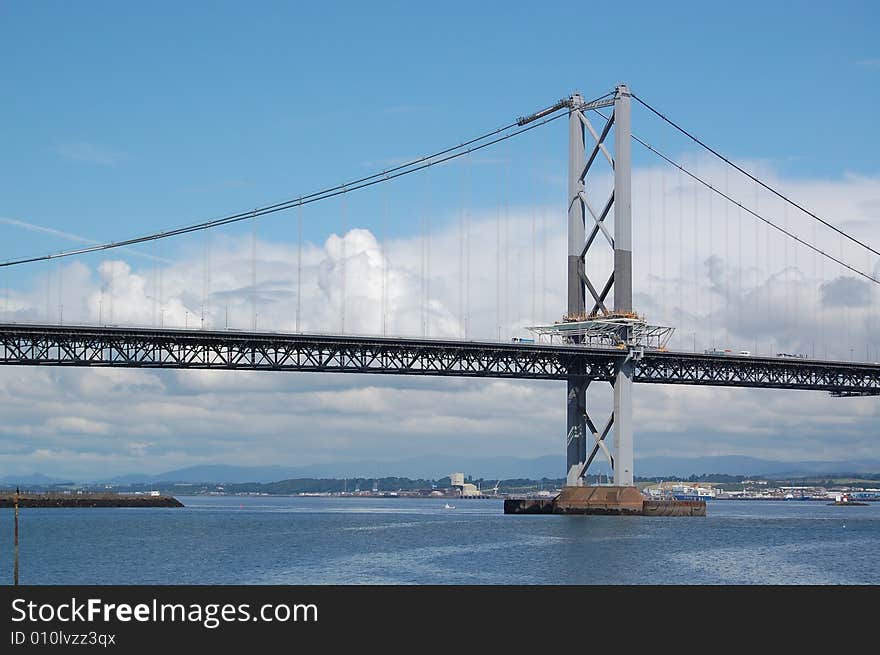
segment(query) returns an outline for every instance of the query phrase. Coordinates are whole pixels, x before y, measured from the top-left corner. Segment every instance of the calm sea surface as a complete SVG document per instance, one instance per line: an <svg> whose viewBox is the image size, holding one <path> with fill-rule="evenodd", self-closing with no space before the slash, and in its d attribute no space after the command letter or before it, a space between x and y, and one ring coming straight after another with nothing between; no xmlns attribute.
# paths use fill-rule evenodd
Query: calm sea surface
<svg viewBox="0 0 880 655"><path fill-rule="evenodd" d="M880 584L880 502L864 507L832 507L820 502L710 501L706 518L543 516L503 516L501 500L457 500L454 509L444 509L444 499L358 498L179 497L184 509L29 508L21 510L20 583L25 584L842 584ZM12 583L13 511L0 509L0 583Z"/></svg>

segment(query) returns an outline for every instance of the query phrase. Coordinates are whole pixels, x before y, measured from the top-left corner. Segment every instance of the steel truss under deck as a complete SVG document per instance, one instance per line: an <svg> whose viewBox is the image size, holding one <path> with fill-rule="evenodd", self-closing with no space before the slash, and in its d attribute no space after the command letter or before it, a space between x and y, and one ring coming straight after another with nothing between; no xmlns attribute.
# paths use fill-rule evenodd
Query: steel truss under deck
<svg viewBox="0 0 880 655"><path fill-rule="evenodd" d="M290 371L558 380L569 380L573 373L583 380L613 382L626 352L607 348L592 348L581 345L551 345L445 341L417 339L218 331L166 330L112 327L71 327L4 324L0 326L0 365ZM839 396L880 395L880 364L646 351L634 364L633 382L648 383L827 391Z"/></svg>

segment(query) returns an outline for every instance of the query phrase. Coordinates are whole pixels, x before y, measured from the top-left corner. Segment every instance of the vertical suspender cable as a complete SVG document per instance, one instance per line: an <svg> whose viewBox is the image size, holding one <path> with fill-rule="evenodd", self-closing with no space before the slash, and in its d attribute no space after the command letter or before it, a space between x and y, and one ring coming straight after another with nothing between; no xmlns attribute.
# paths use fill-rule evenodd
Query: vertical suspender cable
<svg viewBox="0 0 880 655"><path fill-rule="evenodd" d="M462 166L459 171L459 192L458 233L458 326L459 338L463 339L465 330L464 326L465 322L464 313L464 206L464 179L465 171L464 166L466 162L462 162Z"/></svg>
<svg viewBox="0 0 880 655"><path fill-rule="evenodd" d="M153 245L153 260L152 283L152 298L153 302L152 313L152 323L154 327L158 326L158 254L158 240L154 240Z"/></svg>
<svg viewBox="0 0 880 655"><path fill-rule="evenodd" d="M737 286L737 301L735 311L739 321L743 321L745 310L743 279L743 225L742 208L739 204L737 207L738 257Z"/></svg>
<svg viewBox="0 0 880 655"><path fill-rule="evenodd" d="M548 225L548 218L545 205L545 199L542 198L541 221L541 273L540 296L540 323L546 322L546 298L548 285L547 276Z"/></svg>
<svg viewBox="0 0 880 655"><path fill-rule="evenodd" d="M792 317L789 311L789 278L788 255L788 239L783 237L784 263L783 285L783 289L785 317L785 324L792 324ZM783 225L785 230L788 231L788 207L787 203L783 203ZM788 330L783 329L782 334L785 339L786 347L781 349L786 351L788 340Z"/></svg>
<svg viewBox="0 0 880 655"><path fill-rule="evenodd" d="M297 283L296 302L295 331L301 333L301 317L302 295L302 223L303 206L300 203L297 214L298 219L297 232Z"/></svg>
<svg viewBox="0 0 880 655"><path fill-rule="evenodd" d="M760 273L759 269L760 255L759 240L760 224L756 222L754 239L755 245L755 268L754 311L753 320L757 320L757 317L760 316ZM755 185L755 213L759 212L758 188ZM755 355L759 355L758 336L756 332L755 337Z"/></svg>
<svg viewBox="0 0 880 655"><path fill-rule="evenodd" d="M715 332L715 321L714 308L716 291L715 283L712 277L714 267L713 265L717 260L715 260L713 239L714 233L713 227L714 219L712 196L710 192L707 196L708 206L707 210L708 220L708 254L710 263L708 269L708 292L710 303L710 319L709 323L711 339L711 347L714 349L716 345ZM723 266L720 273L723 277Z"/></svg>
<svg viewBox="0 0 880 655"><path fill-rule="evenodd" d="M63 273L61 259L57 260L58 290L58 321L59 325L63 325Z"/></svg>
<svg viewBox="0 0 880 655"><path fill-rule="evenodd" d="M419 218L421 237L421 252L419 258L419 317L422 336L426 336L425 327L425 256L427 244L425 230L425 226L427 223L427 218L425 215L425 203L421 203L420 208ZM427 177L425 183L425 195L427 195Z"/></svg>
<svg viewBox="0 0 880 655"><path fill-rule="evenodd" d="M114 324L114 308L115 286L115 266L113 261L108 262L110 271L109 288L109 296L108 321L110 325Z"/></svg>
<svg viewBox="0 0 880 655"><path fill-rule="evenodd" d="M702 273L699 258L698 227L699 223L698 216L699 211L698 206L700 189L699 185L693 184L694 192L693 198L694 204L693 224L694 252L694 267L695 284L694 291L695 297L693 309L694 321L694 330L695 334L698 327L697 317L699 310L702 307L700 295L702 277ZM699 178L699 154L695 155L695 171ZM695 345L694 350L697 350Z"/></svg>
<svg viewBox="0 0 880 655"><path fill-rule="evenodd" d="M685 190L683 173L679 170L678 217L679 236L678 240L679 260L678 289L679 291L679 319L677 323L683 331L684 328L684 305L683 301L684 289L684 240L683 236L684 218L684 200ZM685 350L686 342L682 341L682 345L681 350ZM683 339L684 334L679 337Z"/></svg>
<svg viewBox="0 0 880 655"><path fill-rule="evenodd" d="M798 334L802 335L800 323L800 291L802 286L801 281L803 277L799 268L798 256L799 244L795 243L792 248L793 253L794 279L795 284L794 303L794 324ZM805 354L805 350L803 348L800 353Z"/></svg>
<svg viewBox="0 0 880 655"><path fill-rule="evenodd" d="M504 191L505 197L503 228L504 228L504 268L503 273L504 287L503 304L504 310L502 318L505 335L508 331L511 318L510 285L510 234L509 225L510 221L509 210L510 176L510 152L508 149L505 165Z"/></svg>
<svg viewBox="0 0 880 655"><path fill-rule="evenodd" d="M55 270L55 276L57 283L53 288L51 292L58 301L54 303L55 307L55 322L60 324L60 314L59 310L61 306L61 259L54 261L54 264L50 262L50 264Z"/></svg>
<svg viewBox="0 0 880 655"><path fill-rule="evenodd" d="M252 223L251 246L251 298L252 320L252 330L257 331L257 301L256 278L256 252L257 230L256 216L252 216Z"/></svg>
<svg viewBox="0 0 880 655"><path fill-rule="evenodd" d="M818 276L817 265L817 254L815 250L812 251L812 278L816 288L816 296L815 300L816 304L813 314L819 321L819 335L813 334L811 353L815 359L816 347L816 336L821 336L821 327L824 320L821 304L821 283ZM816 244L816 223L812 221L812 243Z"/></svg>
<svg viewBox="0 0 880 655"><path fill-rule="evenodd" d="M50 308L51 302L50 297L50 293L52 273L52 263L51 259L46 259L46 273L45 296L45 313L44 324L51 324Z"/></svg>
<svg viewBox="0 0 880 655"><path fill-rule="evenodd" d="M647 235L646 246L648 265L648 294L650 306L655 306L653 270L653 248L654 244L653 235L654 226L653 215L653 178L649 170L648 174L648 190L647 209L646 213L647 219L647 228L645 231ZM653 317L655 321L657 317Z"/></svg>
<svg viewBox="0 0 880 655"><path fill-rule="evenodd" d="M99 263L100 281L100 293L98 307L98 326L104 326L103 317L103 309L104 303L105 289L106 283L104 273L100 271L100 265Z"/></svg>
<svg viewBox="0 0 880 655"><path fill-rule="evenodd" d="M535 242L536 234L536 223L535 204L536 188L534 171L530 171L529 190L530 217L531 221L531 264L530 268L531 278L531 285L530 294L531 300L529 312L529 325L535 325L536 287L536 246ZM535 161L534 155L530 160Z"/></svg>
<svg viewBox="0 0 880 655"><path fill-rule="evenodd" d="M865 326L866 332L865 336L866 344L866 349L865 362L871 361L870 356L870 343L872 336L871 328L872 322L873 309L869 301L869 304L865 313ZM871 264L870 257L866 256L867 269L871 271Z"/></svg>
<svg viewBox="0 0 880 655"><path fill-rule="evenodd" d="M426 261L425 292L425 304L426 308L425 319L425 336L430 338L431 300L431 291L430 287L431 277L431 243L432 221L432 198L431 169L429 168L426 173L428 188L426 223Z"/></svg>
<svg viewBox="0 0 880 655"><path fill-rule="evenodd" d="M772 257L770 250L770 242L773 234L770 230L770 226L763 222L764 228L764 262L767 266L767 293L764 294L765 301L764 312L763 316L770 316L773 305L773 269L770 268L776 259ZM777 352L772 348L766 353L772 357ZM755 211L758 211L756 206Z"/></svg>
<svg viewBox="0 0 880 655"><path fill-rule="evenodd" d="M509 297L508 264L509 260L508 251L508 238L507 187L507 164L505 161L502 180L501 230L502 248L501 273L501 316L499 338L501 341L505 336L508 321L509 301Z"/></svg>
<svg viewBox="0 0 880 655"><path fill-rule="evenodd" d="M209 327L211 316L211 293L212 285L212 249L213 239L209 236L208 238L206 286L205 298L206 310L206 327Z"/></svg>
<svg viewBox="0 0 880 655"><path fill-rule="evenodd" d="M664 167L661 171L661 239L662 246L661 251L661 267L662 271L661 286L661 305L664 312L663 319L665 324L668 319L665 314L668 306L667 301L667 289L668 285L667 276L667 235L666 212L666 197L667 193L666 182L666 172Z"/></svg>
<svg viewBox="0 0 880 655"><path fill-rule="evenodd" d="M531 288L530 293L531 299L531 303L529 319L529 324L534 326L536 313L536 212L535 208L536 194L536 177L533 170L531 171L530 180L531 181L530 188L531 192L529 196L531 208Z"/></svg>
<svg viewBox="0 0 880 655"><path fill-rule="evenodd" d="M820 278L821 282L818 288L819 295L818 302L819 313L823 320L820 323L820 336L825 358L826 360L828 356L828 345L826 339L825 320L825 316L822 295L821 291L825 281L824 265L825 257L819 257L820 273Z"/></svg>
<svg viewBox="0 0 880 655"><path fill-rule="evenodd" d="M203 330L206 326L205 321L208 290L208 263L209 231L205 229L203 237L203 269L201 315L201 327Z"/></svg>
<svg viewBox="0 0 880 655"><path fill-rule="evenodd" d="M496 205L496 318L497 340L501 341L501 268L502 264L501 233L501 226L500 187ZM499 188L501 183L499 179Z"/></svg>
<svg viewBox="0 0 880 655"><path fill-rule="evenodd" d="M723 323L724 327L724 340L725 344L730 344L730 297L731 293L730 284L730 273L732 270L730 259L729 209L729 203L724 202L724 219L725 225L724 234L725 254L723 271L724 271L724 291L725 302L724 319ZM728 184L729 186L729 170L726 166L724 169L724 185L725 195L729 195Z"/></svg>
<svg viewBox="0 0 880 655"><path fill-rule="evenodd" d="M164 287L164 270L160 265L158 268L158 290L159 312L159 321L160 327L164 327L164 305L163 301ZM162 247L160 243L157 247L160 253L162 252Z"/></svg>
<svg viewBox="0 0 880 655"><path fill-rule="evenodd" d="M541 241L542 245L541 280L540 290L541 304L541 324L546 320L546 298L548 286L547 275L548 224L548 218L546 208L547 203L545 198L541 198L541 203L541 228L542 236ZM549 131L545 131L543 144L544 148L544 156L546 156L549 143Z"/></svg>
<svg viewBox="0 0 880 655"><path fill-rule="evenodd" d="M853 334L851 316L853 312L851 312L848 303L843 302L843 317L845 336L845 343L849 344L853 344ZM838 243L839 259L843 262L843 253L844 249L843 239L838 236ZM852 362L852 348L849 357ZM843 277L842 272L839 272L838 277ZM847 355L844 351L843 355L844 359Z"/></svg>
<svg viewBox="0 0 880 655"><path fill-rule="evenodd" d="M466 242L465 299L465 338L469 337L471 319L470 296L471 256L471 201L472 181L471 160L468 156L465 161L467 176L467 183L466 187L467 191L466 210L466 231L465 238Z"/></svg>
<svg viewBox="0 0 880 655"><path fill-rule="evenodd" d="M388 270L387 236L389 215L389 201L387 187L384 189L383 206L383 212L381 234L381 251L382 273L381 304L381 335L387 336L387 324L388 304L387 300Z"/></svg>
<svg viewBox="0 0 880 655"><path fill-rule="evenodd" d="M341 242L340 267L341 286L340 320L340 333L345 334L347 296L347 194L343 193L341 197Z"/></svg>

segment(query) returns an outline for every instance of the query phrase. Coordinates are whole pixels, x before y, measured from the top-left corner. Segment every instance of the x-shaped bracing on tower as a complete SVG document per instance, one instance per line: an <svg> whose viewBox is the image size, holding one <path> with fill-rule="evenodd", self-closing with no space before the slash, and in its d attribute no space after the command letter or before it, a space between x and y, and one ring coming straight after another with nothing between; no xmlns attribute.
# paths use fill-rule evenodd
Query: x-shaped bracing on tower
<svg viewBox="0 0 880 655"><path fill-rule="evenodd" d="M633 314L632 299L631 170L630 94L626 85L619 85L609 97L586 104L577 93L569 98L568 290L567 321ZM590 465L601 450L614 471L615 485L631 485L633 477L632 400L633 356L626 348L621 354L614 381L614 408L602 431L598 429L587 412L586 393L590 380L571 370L568 385L567 485L582 485ZM613 189L603 204L594 202L592 190L586 184L596 163L604 159L613 173ZM603 284L597 286L588 272L587 263L604 241L613 252L613 264ZM586 113L604 107L613 107L613 112L604 121L601 130L596 130ZM628 344L633 341L629 332L620 334L621 343ZM613 454L605 440L613 428ZM613 155L605 143L614 132ZM586 311L586 292L592 299L592 310ZM572 343L582 343L582 337L572 336ZM588 439L592 436L591 451L587 457ZM609 297L613 297L613 306L609 308ZM587 134L591 145L587 153Z"/></svg>

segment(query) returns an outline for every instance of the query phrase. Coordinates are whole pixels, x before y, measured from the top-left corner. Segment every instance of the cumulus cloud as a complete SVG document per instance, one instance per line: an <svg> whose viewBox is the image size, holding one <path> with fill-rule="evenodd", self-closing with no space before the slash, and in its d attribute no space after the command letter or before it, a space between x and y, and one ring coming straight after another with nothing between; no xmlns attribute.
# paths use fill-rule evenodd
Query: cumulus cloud
<svg viewBox="0 0 880 655"><path fill-rule="evenodd" d="M871 288L868 282L854 277L839 277L828 282L823 282L820 287L822 302L826 307L865 307L869 305L872 299Z"/></svg>
<svg viewBox="0 0 880 655"><path fill-rule="evenodd" d="M384 459L439 452L533 456L563 451L565 389L559 383L233 372L35 369L10 367L0 370L2 473L34 470L85 477L139 471L158 471L196 463L297 464L339 460ZM252 261L250 240L212 235L208 261L197 247L179 260L140 262L112 252L95 267L69 260L50 279L45 271L11 290L4 300L4 320L52 322L64 322L222 329L291 331L503 340L527 334L524 327L558 320L564 307L566 241L564 207L511 207L503 227L495 211L472 212L465 227L458 214L436 220L430 243L417 234L382 241L365 225L303 244L300 275L295 243L259 241ZM877 286L791 241L740 209L726 205L673 171L644 167L633 172L635 306L652 322L677 328L670 347L689 350L717 346L773 353L784 350L824 357L879 357ZM666 455L746 454L780 459L877 457L877 399L833 399L820 393L642 386L636 388L637 456ZM765 163L756 164L767 181L868 243L880 243L880 180L859 175L832 180L785 180ZM880 273L880 262L827 229L702 160L699 173L759 213L866 272ZM591 275L603 282L611 263L611 251L601 241L587 264ZM611 407L606 384L591 388L589 405L599 416ZM601 204L604 178L593 187Z"/></svg>

